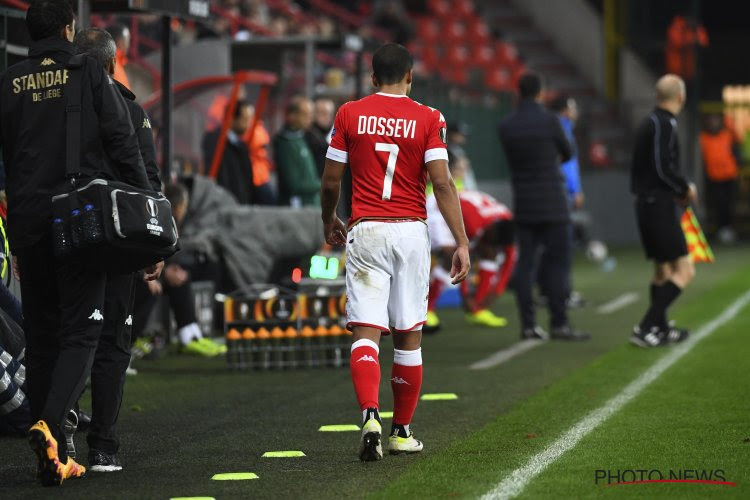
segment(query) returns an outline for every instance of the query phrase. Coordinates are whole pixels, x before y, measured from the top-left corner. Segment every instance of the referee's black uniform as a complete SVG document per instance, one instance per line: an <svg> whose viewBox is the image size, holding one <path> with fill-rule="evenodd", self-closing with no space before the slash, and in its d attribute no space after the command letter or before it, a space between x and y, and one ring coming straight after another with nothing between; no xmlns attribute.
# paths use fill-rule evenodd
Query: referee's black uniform
<svg viewBox="0 0 750 500"><path fill-rule="evenodd" d="M642 242L647 258L659 263L672 262L689 254L680 220L683 209L677 201L686 197L690 188L680 169L677 123L675 116L670 112L657 106L639 126L636 133L631 174L631 190L636 196L635 206L638 225Z"/></svg>
<svg viewBox="0 0 750 500"><path fill-rule="evenodd" d="M65 463L67 459L63 422L81 392L92 365L95 350L102 330L106 273L89 268L83 263L55 261L52 248L51 223L51 197L70 188L65 169L66 132L66 107L65 90L69 80L66 64L75 52L75 46L59 35L32 42L27 60L11 67L0 78L0 134L7 179L9 237L12 251L17 256L21 275L29 400L33 418L45 420L58 442L60 460ZM81 71L82 88L81 171L85 173L81 182L97 177L124 180L132 185L145 188L149 186L137 141L124 101L113 82L98 62L87 57Z"/></svg>

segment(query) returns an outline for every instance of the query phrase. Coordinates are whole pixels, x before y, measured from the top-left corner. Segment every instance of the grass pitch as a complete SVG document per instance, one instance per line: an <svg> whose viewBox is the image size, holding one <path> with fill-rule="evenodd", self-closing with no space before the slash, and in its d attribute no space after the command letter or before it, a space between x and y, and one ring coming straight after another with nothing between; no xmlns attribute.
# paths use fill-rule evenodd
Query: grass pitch
<svg viewBox="0 0 750 500"><path fill-rule="evenodd" d="M34 461L24 440L0 438L3 462L0 466L0 496L4 498L34 498L64 495L79 498L160 498L200 496L217 498L412 498L481 496L585 415L612 397L665 353L665 349L645 351L626 344L630 329L643 313L650 270L638 251L617 251L618 267L609 274L582 260L576 267L575 287L594 303L571 315L576 325L593 333L590 343L546 343L489 370L471 371L467 366L519 341L514 298L505 295L493 308L510 319L510 326L496 331L466 326L459 311L442 311L444 331L424 339L425 393L456 393L458 400L421 401L412 426L417 437L425 442L425 451L417 456L387 456L382 462L362 464L356 457L357 432L318 432L320 426L359 424L359 414L347 370L228 373L223 361L176 356L136 365L141 374L128 380L120 421L122 473L94 474L54 490L42 490L34 480ZM707 338L630 403L527 485L522 498L647 497L697 498L707 496L750 497L750 436L747 367L749 310ZM714 317L750 285L746 248L718 251L716 264L699 266L697 280L671 311L680 324L696 328ZM595 483L596 470L634 469L723 469L727 479L738 485L648 484L606 487ZM388 378L393 353L387 338L381 344L382 387L381 408L392 409ZM629 292L638 292L638 301L610 314L597 314L596 307ZM212 481L213 475L223 473L256 473L258 480ZM303 451L306 457L262 458L267 451ZM85 437L78 436L76 445L85 457Z"/></svg>

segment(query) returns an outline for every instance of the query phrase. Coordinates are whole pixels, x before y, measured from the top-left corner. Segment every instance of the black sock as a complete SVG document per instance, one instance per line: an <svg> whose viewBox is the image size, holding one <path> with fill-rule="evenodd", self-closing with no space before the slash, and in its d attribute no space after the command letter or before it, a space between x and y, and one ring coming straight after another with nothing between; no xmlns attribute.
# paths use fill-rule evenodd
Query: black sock
<svg viewBox="0 0 750 500"><path fill-rule="evenodd" d="M640 325L641 330L647 330L656 326L665 330L668 326L666 311L669 306L681 293L681 289L672 281L668 281L661 285L651 284L650 291L650 305Z"/></svg>
<svg viewBox="0 0 750 500"><path fill-rule="evenodd" d="M375 418L382 426L382 421L377 408L367 408L367 409L363 411L363 424L365 423L372 418Z"/></svg>
<svg viewBox="0 0 750 500"><path fill-rule="evenodd" d="M668 328L668 323L666 313L666 311L673 302L678 298L682 291L683 290L672 281L671 280L664 283L661 287L661 298L663 306L663 325L659 325Z"/></svg>
<svg viewBox="0 0 750 500"><path fill-rule="evenodd" d="M396 436L404 438L408 438L410 434L409 425L392 424L390 436Z"/></svg>

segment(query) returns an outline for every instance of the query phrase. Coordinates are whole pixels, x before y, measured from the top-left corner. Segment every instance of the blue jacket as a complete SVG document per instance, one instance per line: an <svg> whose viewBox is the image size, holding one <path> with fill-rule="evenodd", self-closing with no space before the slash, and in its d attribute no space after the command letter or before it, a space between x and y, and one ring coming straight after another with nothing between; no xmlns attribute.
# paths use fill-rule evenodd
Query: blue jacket
<svg viewBox="0 0 750 500"><path fill-rule="evenodd" d="M567 139L570 143L573 153L571 159L561 164L561 168L565 179L566 188L568 196L571 200L578 194L582 192L579 169L578 154L575 139L573 132L573 124L569 118L561 116L559 118Z"/></svg>

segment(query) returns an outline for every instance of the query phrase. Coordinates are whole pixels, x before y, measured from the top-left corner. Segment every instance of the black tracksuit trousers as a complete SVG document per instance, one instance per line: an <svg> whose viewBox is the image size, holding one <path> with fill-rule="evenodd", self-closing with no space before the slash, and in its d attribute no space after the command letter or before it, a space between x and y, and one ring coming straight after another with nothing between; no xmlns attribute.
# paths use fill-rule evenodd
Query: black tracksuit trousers
<svg viewBox="0 0 750 500"><path fill-rule="evenodd" d="M45 237L32 246L16 249L21 279L22 304L24 316L24 330L26 338L26 360L29 401L33 420L44 419L58 443L58 453L63 462L67 461L66 442L63 431L64 421L80 395L91 369L96 349L102 332L106 276L104 272L92 269L82 262L57 262L53 255L51 238Z"/></svg>

